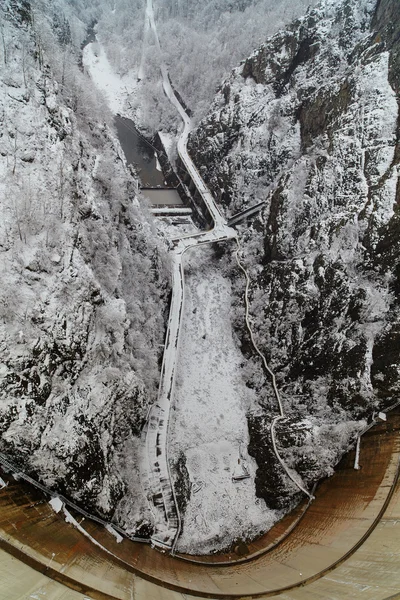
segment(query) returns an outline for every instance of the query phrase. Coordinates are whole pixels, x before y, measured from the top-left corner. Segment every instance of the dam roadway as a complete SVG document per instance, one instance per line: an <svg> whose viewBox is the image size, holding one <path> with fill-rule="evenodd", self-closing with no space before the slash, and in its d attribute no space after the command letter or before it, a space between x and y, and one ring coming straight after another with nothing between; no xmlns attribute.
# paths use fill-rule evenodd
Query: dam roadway
<svg viewBox="0 0 400 600"><path fill-rule="evenodd" d="M387 422L378 423L362 437L359 461L361 469L354 469L355 451L351 452L341 462L334 476L322 482L316 490L314 503L300 507L286 517L261 539L248 546L248 555L240 557L234 554L194 558L164 554L148 546L125 539L120 543L101 525L75 515L79 523L98 544L97 546L71 523L66 523L64 515L55 513L42 492L1 474L9 483L0 493L0 600L19 600L23 598L43 598L37 591L44 590L46 600L74 600L79 598L131 600L187 600L193 598L223 598L342 599L381 600L400 597L400 488L398 480L400 449L400 412L398 407L388 417ZM205 561L197 565L193 560Z"/></svg>

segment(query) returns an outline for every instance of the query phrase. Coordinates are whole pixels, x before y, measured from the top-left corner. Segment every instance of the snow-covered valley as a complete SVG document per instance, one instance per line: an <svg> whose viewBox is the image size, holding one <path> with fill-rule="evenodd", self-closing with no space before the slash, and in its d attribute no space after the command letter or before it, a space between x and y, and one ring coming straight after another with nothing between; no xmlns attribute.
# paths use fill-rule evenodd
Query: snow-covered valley
<svg viewBox="0 0 400 600"><path fill-rule="evenodd" d="M220 547L229 547L234 539L250 539L270 528L281 513L267 509L264 501L256 499L254 483L256 463L248 454L249 437L246 414L257 401L255 392L247 387L242 368L243 359L232 330L231 307L232 300L230 280L222 273L211 248L191 250L185 261L186 283L185 306L177 371L175 406L170 434L170 458L175 467L175 485L177 485L177 472L186 477L182 484L186 490L183 531L177 547L178 551L209 553ZM239 479L247 474L249 478Z"/></svg>
<svg viewBox="0 0 400 600"><path fill-rule="evenodd" d="M168 219L155 223L126 164L111 121L117 113L144 123L146 106L137 106L147 65L143 62L121 75L103 40L100 20L98 40L83 48L84 73L67 74L76 87L67 86L62 54L46 67L33 59L38 39L27 16L16 16L9 2L3 11L7 44L0 89L3 112L1 146L3 321L1 328L0 405L1 451L37 480L118 525L129 535L141 535L172 551L207 555L264 533L322 477L329 475L377 410L383 410L398 400L399 374L398 96L392 47L381 40L387 33L372 0L349 1L345 11L340 0L330 0L271 39L232 73L222 86L207 117L195 128L173 87L162 54L153 2L147 0L145 43L152 46L161 84L173 110L183 119L176 138L177 152L206 208L211 228L201 232L190 222L181 228ZM227 226L227 217L263 199L266 207L234 229ZM273 368L282 405L278 408L268 367ZM240 241L242 268L234 259L236 235ZM255 341L270 365L264 369ZM163 131L170 147L174 132ZM245 299L243 269L249 280ZM332 43L323 46L328 32Z"/></svg>

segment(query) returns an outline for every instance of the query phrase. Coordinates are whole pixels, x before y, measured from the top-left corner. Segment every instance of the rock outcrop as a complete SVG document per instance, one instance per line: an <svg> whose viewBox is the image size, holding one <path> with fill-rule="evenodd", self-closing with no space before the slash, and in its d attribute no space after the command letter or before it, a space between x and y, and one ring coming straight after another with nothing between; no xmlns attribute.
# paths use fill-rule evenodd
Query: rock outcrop
<svg viewBox="0 0 400 600"><path fill-rule="evenodd" d="M244 259L251 274L251 312L258 341L276 374L288 420L276 428L281 453L308 484L329 472L352 442L364 421L399 400L400 382L399 256L400 249L398 164L399 160L400 11L397 0L327 0L256 50L221 86L210 112L190 138L190 151L204 178L229 217L258 201L266 202L260 213L238 226L242 239ZM258 460L258 491L271 505L284 507L295 490L285 477L270 450L269 424L277 408L267 384L260 390L260 409L249 415L251 451ZM244 349L251 353L243 326L238 325ZM298 429L295 445L291 438Z"/></svg>
<svg viewBox="0 0 400 600"><path fill-rule="evenodd" d="M3 39L0 82L0 258L2 282L0 296L0 451L12 462L52 490L63 494L89 510L110 518L131 533L148 518L148 507L139 482L141 431L149 407L156 397L169 291L168 260L144 208L140 207L129 175L119 155L107 115L89 81L73 63L64 66L64 81L57 81L56 72L65 52L50 30L44 31L34 26L28 1L6 2L0 12Z"/></svg>

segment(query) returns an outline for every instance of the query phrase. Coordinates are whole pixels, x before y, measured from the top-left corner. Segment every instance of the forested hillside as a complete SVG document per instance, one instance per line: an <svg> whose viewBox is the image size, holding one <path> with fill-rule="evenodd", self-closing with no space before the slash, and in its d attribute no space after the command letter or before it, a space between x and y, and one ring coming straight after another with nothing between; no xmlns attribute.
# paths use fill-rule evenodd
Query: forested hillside
<svg viewBox="0 0 400 600"><path fill-rule="evenodd" d="M10 460L52 489L61 492L93 510L110 517L134 530L147 514L146 502L139 490L140 433L149 407L156 397L159 377L160 346L163 342L169 286L168 259L144 207L139 206L135 183L126 169L110 123L111 117L88 77L79 69L80 45L92 15L61 11L65 3L10 0L0 6L1 39L0 54L0 262L2 283L0 293L0 449Z"/></svg>
<svg viewBox="0 0 400 600"><path fill-rule="evenodd" d="M294 17L300 15L310 5L315 4L316 0L300 0L294 3L290 0L219 0L208 2L170 0L166 2L155 0L154 5L157 24L163 55L169 69L173 83L196 118L204 116L221 81L234 66L270 35ZM145 20L145 2L141 0L116 0L115 4L104 2L102 8L103 12L99 22L99 35L105 43L114 66L123 74L133 68L137 69L142 79L142 84L137 97L131 100L134 107L148 107L142 115L142 125L152 130L162 127L167 130L179 124L178 117L164 96L159 75L160 58L156 50L153 36Z"/></svg>
<svg viewBox="0 0 400 600"><path fill-rule="evenodd" d="M279 424L278 441L287 462L309 482L330 471L360 422L399 400L400 365L399 260L399 193L398 176L399 154L399 8L397 0L358 0L326 1L261 46L224 82L209 113L191 137L189 148L202 174L228 215L264 200L261 212L240 224L244 260L251 272L251 315L259 343L277 377L288 419ZM260 385L255 374L250 382L260 390L260 409L249 415L251 451L258 461L258 494L276 505L284 503L288 483L276 469L274 477L269 424L276 402L267 384ZM242 288L239 281L236 325L245 352L252 355L241 316Z"/></svg>

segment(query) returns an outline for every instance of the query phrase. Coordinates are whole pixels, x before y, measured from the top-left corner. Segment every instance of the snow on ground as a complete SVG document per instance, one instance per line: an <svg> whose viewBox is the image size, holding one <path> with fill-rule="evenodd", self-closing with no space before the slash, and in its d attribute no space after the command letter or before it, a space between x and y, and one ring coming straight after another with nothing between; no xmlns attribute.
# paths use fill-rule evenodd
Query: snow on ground
<svg viewBox="0 0 400 600"><path fill-rule="evenodd" d="M280 512L267 509L264 501L256 498L254 480L257 464L246 452L249 438L245 410L256 401L254 392L245 386L240 367L243 359L233 337L230 314L231 300L231 288L229 280L222 275L218 264L211 262L213 256L211 248L197 248L189 253L189 261L186 267L185 305L182 325L175 397L175 411L171 414L170 460L177 461L182 452L186 457L186 465L192 486L190 499L183 520L183 530L176 549L186 552L207 553L230 544L233 539L254 537L269 528L280 516ZM237 482L232 482L232 476L238 472L240 455L250 474L250 478Z"/></svg>
<svg viewBox="0 0 400 600"><path fill-rule="evenodd" d="M159 232L168 239L173 239L188 235L199 233L199 230L194 223L190 216L180 217L156 217L156 227Z"/></svg>
<svg viewBox="0 0 400 600"><path fill-rule="evenodd" d="M55 496L49 502L54 511L54 512L59 513L62 509L64 505L62 501L59 497Z"/></svg>
<svg viewBox="0 0 400 600"><path fill-rule="evenodd" d="M115 225L111 210L116 210L128 195L128 178L106 129L96 123L101 107L93 98L94 116L89 127L81 126L86 113L68 108L70 90L62 91L48 69L41 70L39 62L33 60L34 40L28 28L19 30L9 22L7 36L10 50L7 62L0 70L0 275L0 415L2 449L12 456L14 451L21 455L23 469L40 474L41 482L53 490L59 489L63 480L67 496L86 503L88 510L111 514L130 532L149 515L148 501L141 490L139 477L140 443L134 434L156 389L158 348L163 339L164 286L167 287L167 256L157 243L150 221L138 213L138 200L134 200L134 210L126 212L126 227ZM149 266L155 255L160 258L156 283L151 289ZM85 83L87 93L81 102L93 96L89 79ZM128 286L137 279L142 285ZM118 288L117 299L110 291Z"/></svg>
<svg viewBox="0 0 400 600"><path fill-rule="evenodd" d="M90 75L97 88L104 94L108 105L113 114L117 114L132 118L131 110L129 112L129 100L135 92L138 84L137 73L130 71L128 75L120 76L115 72L108 59L104 48L100 42L96 41L87 45L83 51L83 63Z"/></svg>
<svg viewBox="0 0 400 600"><path fill-rule="evenodd" d="M159 131L158 134L165 150L169 160L170 160L171 163L173 160L176 144L176 140L175 136L170 133Z"/></svg>

